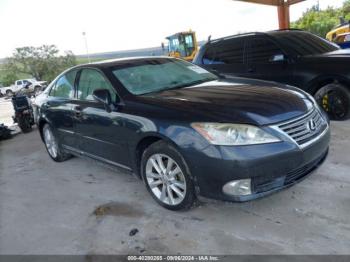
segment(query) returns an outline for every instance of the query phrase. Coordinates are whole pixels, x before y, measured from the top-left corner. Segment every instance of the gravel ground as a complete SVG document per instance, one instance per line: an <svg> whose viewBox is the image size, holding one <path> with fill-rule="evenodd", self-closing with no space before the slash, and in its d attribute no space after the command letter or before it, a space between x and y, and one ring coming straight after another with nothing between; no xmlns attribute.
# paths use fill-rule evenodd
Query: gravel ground
<svg viewBox="0 0 350 262"><path fill-rule="evenodd" d="M215 202L205 203L187 212L173 212L163 209L154 202L141 181L127 174L106 168L86 159L74 158L62 163L54 163L47 154L36 129L28 134L18 134L11 139L0 142L0 254L173 254L350 254L350 156L350 121L332 123L332 139L330 153L324 164L309 177L291 188L256 201L245 203L233 203ZM0 100L0 122L12 115L3 108L10 108Z"/></svg>

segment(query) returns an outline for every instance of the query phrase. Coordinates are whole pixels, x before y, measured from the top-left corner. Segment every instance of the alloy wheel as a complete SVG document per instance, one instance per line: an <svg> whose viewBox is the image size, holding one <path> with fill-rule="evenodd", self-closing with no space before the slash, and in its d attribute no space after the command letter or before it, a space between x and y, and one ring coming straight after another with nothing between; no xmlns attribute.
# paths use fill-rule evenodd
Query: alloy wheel
<svg viewBox="0 0 350 262"><path fill-rule="evenodd" d="M49 153L51 156L51 157L55 158L57 157L58 149L57 143L55 138L51 130L48 126L46 126L43 131L44 131L44 138L45 144Z"/></svg>
<svg viewBox="0 0 350 262"><path fill-rule="evenodd" d="M325 95L322 100L322 105L326 112L328 112L334 115L335 117L340 118L344 117L344 116L346 113L346 108L342 99L336 92L330 92Z"/></svg>
<svg viewBox="0 0 350 262"><path fill-rule="evenodd" d="M179 165L170 157L164 154L154 154L147 160L146 167L146 181L152 192L160 201L168 205L177 205L181 203L184 199L186 195L186 182L185 177Z"/></svg>

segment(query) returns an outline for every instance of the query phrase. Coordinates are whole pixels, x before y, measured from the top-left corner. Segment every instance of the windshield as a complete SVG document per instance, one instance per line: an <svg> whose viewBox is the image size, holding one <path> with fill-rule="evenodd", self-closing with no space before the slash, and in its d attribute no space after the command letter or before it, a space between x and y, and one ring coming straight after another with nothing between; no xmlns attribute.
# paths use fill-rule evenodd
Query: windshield
<svg viewBox="0 0 350 262"><path fill-rule="evenodd" d="M177 50L179 46L179 42L178 38L168 38L169 42L169 43L168 47L169 51L175 51Z"/></svg>
<svg viewBox="0 0 350 262"><path fill-rule="evenodd" d="M305 32L289 32L287 33L283 32L276 35L277 40L285 47L295 52L299 56L312 55L321 54L334 51L339 49L338 46L324 39L312 34Z"/></svg>
<svg viewBox="0 0 350 262"><path fill-rule="evenodd" d="M218 78L215 75L202 68L188 62L176 59L151 59L138 62L134 64L130 63L127 67L123 66L122 68L113 69L112 71L114 75L124 86L129 92L135 95L139 95L148 93L180 88L197 84L204 82L215 80Z"/></svg>

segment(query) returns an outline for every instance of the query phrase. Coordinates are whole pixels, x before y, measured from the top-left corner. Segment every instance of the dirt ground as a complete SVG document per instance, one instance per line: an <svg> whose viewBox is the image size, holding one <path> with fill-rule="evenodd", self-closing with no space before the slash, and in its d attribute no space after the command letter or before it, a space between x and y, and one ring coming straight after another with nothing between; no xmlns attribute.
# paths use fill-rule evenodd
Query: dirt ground
<svg viewBox="0 0 350 262"><path fill-rule="evenodd" d="M146 190L142 182L129 175L109 169L90 161L76 157L62 163L54 163L47 154L36 129L27 134L18 134L11 139L0 142L0 254L250 254L350 254L350 121L332 123L332 139L330 153L324 164L315 172L300 183L286 190L255 201L244 203L231 203L217 202L203 203L198 207L186 212L174 212L166 210L156 204ZM0 121L10 121L11 109L8 102L0 100Z"/></svg>

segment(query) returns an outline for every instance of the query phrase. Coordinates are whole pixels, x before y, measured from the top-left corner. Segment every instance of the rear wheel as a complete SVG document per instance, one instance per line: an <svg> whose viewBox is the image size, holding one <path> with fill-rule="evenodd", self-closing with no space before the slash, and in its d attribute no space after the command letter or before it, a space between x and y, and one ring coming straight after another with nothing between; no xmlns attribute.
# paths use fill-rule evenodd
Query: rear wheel
<svg viewBox="0 0 350 262"><path fill-rule="evenodd" d="M6 93L7 98L8 97L12 97L13 95L13 91L11 90L7 90Z"/></svg>
<svg viewBox="0 0 350 262"><path fill-rule="evenodd" d="M27 116L23 116L25 117L20 117L18 120L18 125L22 131L23 133L27 133L31 131L32 130L32 126L31 119Z"/></svg>
<svg viewBox="0 0 350 262"><path fill-rule="evenodd" d="M344 120L350 118L350 91L344 86L340 84L333 83L325 86L318 90L315 95L316 102L329 114L330 119L337 120Z"/></svg>
<svg viewBox="0 0 350 262"><path fill-rule="evenodd" d="M196 199L195 194L194 185L188 170L187 164L179 152L172 146L162 141L158 141L147 148L143 154L141 164L141 174L148 190L157 203L166 208L172 210L183 210L192 207Z"/></svg>
<svg viewBox="0 0 350 262"><path fill-rule="evenodd" d="M53 160L57 162L61 162L66 160L71 157L71 155L66 153L62 150L61 146L58 140L54 134L50 125L46 123L43 127L42 131L44 143L46 148L49 155Z"/></svg>

